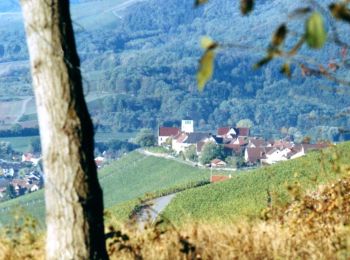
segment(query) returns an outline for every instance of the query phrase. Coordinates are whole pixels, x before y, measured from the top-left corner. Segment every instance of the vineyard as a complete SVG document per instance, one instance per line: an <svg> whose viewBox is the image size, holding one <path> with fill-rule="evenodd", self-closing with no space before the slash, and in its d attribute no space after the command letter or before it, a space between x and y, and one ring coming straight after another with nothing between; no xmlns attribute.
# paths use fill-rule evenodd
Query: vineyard
<svg viewBox="0 0 350 260"><path fill-rule="evenodd" d="M350 143L344 143L331 148L318 152L313 152L302 158L281 163L276 165L238 174L234 176L230 181L215 184L191 190L184 191L175 197L165 210L164 215L175 223L186 220L190 221L195 220L225 220L233 220L244 217L251 219L261 216L262 211L269 206L284 206L292 199L301 197L307 191L312 190L320 184L338 179L341 175L338 165L347 164L350 156Z"/></svg>

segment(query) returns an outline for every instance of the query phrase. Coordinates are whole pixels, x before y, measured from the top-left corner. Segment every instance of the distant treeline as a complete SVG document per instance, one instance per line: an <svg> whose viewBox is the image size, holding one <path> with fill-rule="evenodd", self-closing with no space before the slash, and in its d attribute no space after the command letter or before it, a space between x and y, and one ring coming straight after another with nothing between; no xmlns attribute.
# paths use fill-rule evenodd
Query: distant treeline
<svg viewBox="0 0 350 260"><path fill-rule="evenodd" d="M39 129L37 128L15 128L17 129L12 129L0 130L0 137L12 137L29 136L38 136L39 134Z"/></svg>

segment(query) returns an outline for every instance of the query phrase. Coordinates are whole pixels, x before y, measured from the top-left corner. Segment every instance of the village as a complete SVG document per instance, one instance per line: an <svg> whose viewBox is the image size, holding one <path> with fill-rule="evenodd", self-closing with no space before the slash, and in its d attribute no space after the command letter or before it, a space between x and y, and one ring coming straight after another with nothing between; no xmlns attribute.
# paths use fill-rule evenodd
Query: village
<svg viewBox="0 0 350 260"><path fill-rule="evenodd" d="M215 134L204 132L196 132L194 128L194 120L181 120L181 128L175 127L158 127L157 145L165 150L174 157L191 162L193 166L200 167L210 167L211 169L226 170L248 169L261 166L274 164L279 162L298 158L313 150L318 150L327 147L329 143L320 143L316 144L304 143L297 144L292 141L290 137L278 140L267 140L251 135L250 127L219 127ZM44 187L44 175L42 169L40 154L24 153L25 154L15 156L10 160L0 159L0 200L6 200L39 190ZM203 150L210 145L220 148L221 153L209 155L206 161L203 158ZM94 159L98 169L105 165L107 160L104 153ZM226 176L218 175L212 175L211 182L222 181L228 179L231 175Z"/></svg>
<svg viewBox="0 0 350 260"><path fill-rule="evenodd" d="M12 160L8 160L0 159L0 201L10 199L29 193L34 192L44 187L44 176L40 162L41 158L31 153L25 153L20 156L13 156Z"/></svg>
<svg viewBox="0 0 350 260"><path fill-rule="evenodd" d="M206 162L207 166L216 168L221 167L226 167L229 163L227 159L236 158L234 167L249 167L256 166L271 165L279 162L298 158L313 150L319 150L327 147L330 143L323 143L311 144L307 141L296 144L289 135L282 139L276 140L265 140L262 138L250 135L250 128L246 127L221 127L217 129L217 133L213 134L204 132L194 132L194 120L182 120L181 129L176 127L159 127L158 136L158 146L163 146L171 150L177 155L185 154L192 147L196 154L197 158L201 158L203 148L208 144L214 144L221 147L223 151L221 158L212 158L210 162Z"/></svg>

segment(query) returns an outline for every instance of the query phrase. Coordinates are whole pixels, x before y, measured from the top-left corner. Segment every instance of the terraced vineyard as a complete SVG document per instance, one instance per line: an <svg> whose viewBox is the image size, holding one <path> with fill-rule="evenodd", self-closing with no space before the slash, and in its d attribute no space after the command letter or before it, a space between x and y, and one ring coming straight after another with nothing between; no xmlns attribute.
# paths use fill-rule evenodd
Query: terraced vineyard
<svg viewBox="0 0 350 260"><path fill-rule="evenodd" d="M290 191L296 195L300 192L314 189L319 183L326 183L341 177L337 174L338 168L338 163L348 164L350 155L350 143L344 143L320 152L313 152L302 158L285 162L272 166L247 172L237 174L229 181L206 186L195 189L182 192L174 198L163 214L175 223L186 220L231 220L240 219L243 217L254 218L261 215L262 210L268 206L268 200L272 199L272 205L279 205L287 203L290 199Z"/></svg>
<svg viewBox="0 0 350 260"><path fill-rule="evenodd" d="M119 204L128 205L126 210L114 209L124 217L131 211L126 212L136 203L138 197L144 197L147 193L151 193L174 190L197 182L209 179L209 171L196 168L173 161L168 160L151 156L146 156L137 152L133 152L124 156L120 159L103 168L99 173L99 178L103 189L105 208L113 207ZM0 223L6 223L12 219L17 206L23 207L29 213L33 215L43 222L44 212L44 205L43 192L40 191L6 202L0 204ZM130 204L130 200L134 202Z"/></svg>

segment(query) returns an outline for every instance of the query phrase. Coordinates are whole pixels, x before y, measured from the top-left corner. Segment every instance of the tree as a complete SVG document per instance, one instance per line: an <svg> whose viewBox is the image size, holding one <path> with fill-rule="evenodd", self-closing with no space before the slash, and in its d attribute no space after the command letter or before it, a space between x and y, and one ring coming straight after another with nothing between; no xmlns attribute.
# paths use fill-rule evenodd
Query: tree
<svg viewBox="0 0 350 260"><path fill-rule="evenodd" d="M242 119L237 122L237 127L243 127L252 128L254 124L253 123L250 119Z"/></svg>
<svg viewBox="0 0 350 260"><path fill-rule="evenodd" d="M187 159L191 161L196 162L198 161L198 156L196 150L196 146L194 145L192 145L185 150L185 155Z"/></svg>
<svg viewBox="0 0 350 260"><path fill-rule="evenodd" d="M156 141L156 139L151 129L144 129L146 128L140 130L140 131L135 138L135 143L141 146L142 147L150 147L155 145Z"/></svg>
<svg viewBox="0 0 350 260"><path fill-rule="evenodd" d="M41 147L40 138L36 137L32 137L34 138L31 138L29 146L29 151L32 153L40 153L41 151Z"/></svg>
<svg viewBox="0 0 350 260"><path fill-rule="evenodd" d="M46 175L45 192L47 234L46 239L46 259L104 259L108 258L105 246L103 216L103 206L102 191L97 178L97 172L93 153L94 149L93 126L84 98L79 58L77 54L68 0L21 0L31 66L31 71L37 107L43 156L44 171Z"/></svg>
<svg viewBox="0 0 350 260"><path fill-rule="evenodd" d="M220 159L224 159L224 151L223 147L212 142L207 142L203 147L200 158L200 162L203 164L211 163L210 162L210 161L216 158Z"/></svg>
<svg viewBox="0 0 350 260"><path fill-rule="evenodd" d="M16 198L17 196L16 192L13 185L12 184L8 184L6 188L6 196L10 199Z"/></svg>

